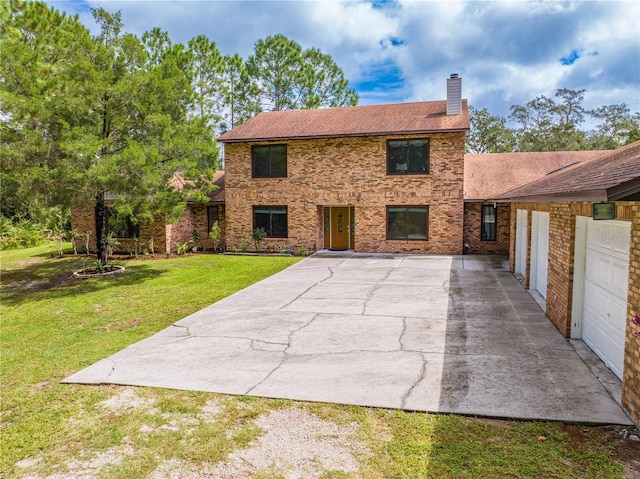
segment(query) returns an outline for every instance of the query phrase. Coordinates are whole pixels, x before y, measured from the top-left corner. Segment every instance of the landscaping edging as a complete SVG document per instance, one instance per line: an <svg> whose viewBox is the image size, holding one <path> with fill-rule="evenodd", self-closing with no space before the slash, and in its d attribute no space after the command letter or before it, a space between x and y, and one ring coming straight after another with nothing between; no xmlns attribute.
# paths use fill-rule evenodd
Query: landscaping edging
<svg viewBox="0 0 640 479"><path fill-rule="evenodd" d="M106 271L100 272L95 269L87 268L77 271L73 273L73 277L82 279L91 278L111 276L119 274L125 271L125 267L121 266L113 265L110 271Z"/></svg>

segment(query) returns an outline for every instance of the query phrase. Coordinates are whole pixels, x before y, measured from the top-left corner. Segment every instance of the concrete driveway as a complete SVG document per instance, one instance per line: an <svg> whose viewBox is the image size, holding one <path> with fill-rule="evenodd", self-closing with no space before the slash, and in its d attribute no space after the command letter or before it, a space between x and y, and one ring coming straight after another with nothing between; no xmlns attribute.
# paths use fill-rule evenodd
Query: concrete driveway
<svg viewBox="0 0 640 479"><path fill-rule="evenodd" d="M137 385L278 398L508 418L630 424L628 417L510 272L505 257L357 255L345 256L314 256L179 321L171 327L77 373L63 382L72 383Z"/></svg>

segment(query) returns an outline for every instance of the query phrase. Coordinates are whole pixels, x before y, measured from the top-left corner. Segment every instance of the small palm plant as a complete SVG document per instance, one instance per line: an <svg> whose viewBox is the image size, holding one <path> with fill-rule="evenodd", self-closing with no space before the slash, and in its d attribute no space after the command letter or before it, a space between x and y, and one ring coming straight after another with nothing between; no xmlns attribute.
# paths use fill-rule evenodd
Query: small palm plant
<svg viewBox="0 0 640 479"><path fill-rule="evenodd" d="M213 243L214 251L217 251L220 243L221 237L221 230L218 223L216 222L215 222L212 227L210 233L209 231L209 236Z"/></svg>

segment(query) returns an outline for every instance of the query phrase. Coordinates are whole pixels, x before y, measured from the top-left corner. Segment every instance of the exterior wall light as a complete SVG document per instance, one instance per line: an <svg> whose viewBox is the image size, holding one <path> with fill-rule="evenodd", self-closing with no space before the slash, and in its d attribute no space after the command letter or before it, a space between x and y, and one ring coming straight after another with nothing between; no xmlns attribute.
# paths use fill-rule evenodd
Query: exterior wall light
<svg viewBox="0 0 640 479"><path fill-rule="evenodd" d="M592 214L594 220L610 220L615 219L616 215L615 203L611 202L604 202L602 203L594 203L593 206L593 216Z"/></svg>

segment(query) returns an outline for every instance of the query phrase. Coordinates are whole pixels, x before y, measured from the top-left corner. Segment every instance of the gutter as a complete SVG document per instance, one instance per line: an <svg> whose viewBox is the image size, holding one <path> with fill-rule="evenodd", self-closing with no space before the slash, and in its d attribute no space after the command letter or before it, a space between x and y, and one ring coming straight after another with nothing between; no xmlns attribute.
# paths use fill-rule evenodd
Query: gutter
<svg viewBox="0 0 640 479"><path fill-rule="evenodd" d="M623 183L614 186L608 189L607 190L609 200L615 201L633 194L640 193L640 176L633 179Z"/></svg>
<svg viewBox="0 0 640 479"><path fill-rule="evenodd" d="M539 195L521 196L496 198L489 201L502 202L560 202L564 201L581 202L595 202L606 201L610 199L607 190L592 190L588 191L565 192L544 194Z"/></svg>
<svg viewBox="0 0 640 479"><path fill-rule="evenodd" d="M272 141L295 140L324 139L352 137L374 137L400 135L420 135L427 134L448 133L467 132L471 128L454 128L452 129L422 130L418 131L401 131L379 132L361 132L353 133L331 134L320 135L298 136L278 136L251 138L233 139L223 139L220 137L215 140L221 143L245 143Z"/></svg>

